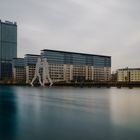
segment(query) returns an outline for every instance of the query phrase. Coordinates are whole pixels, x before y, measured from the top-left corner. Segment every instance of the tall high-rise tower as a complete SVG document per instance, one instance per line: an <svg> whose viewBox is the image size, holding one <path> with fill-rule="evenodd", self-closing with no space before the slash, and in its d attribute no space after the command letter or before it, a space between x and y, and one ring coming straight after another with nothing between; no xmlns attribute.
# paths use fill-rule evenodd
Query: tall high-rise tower
<svg viewBox="0 0 140 140"><path fill-rule="evenodd" d="M17 26L16 22L11 22L7 21L3 22L0 19L0 80L8 80L12 78L12 59L17 57Z"/></svg>

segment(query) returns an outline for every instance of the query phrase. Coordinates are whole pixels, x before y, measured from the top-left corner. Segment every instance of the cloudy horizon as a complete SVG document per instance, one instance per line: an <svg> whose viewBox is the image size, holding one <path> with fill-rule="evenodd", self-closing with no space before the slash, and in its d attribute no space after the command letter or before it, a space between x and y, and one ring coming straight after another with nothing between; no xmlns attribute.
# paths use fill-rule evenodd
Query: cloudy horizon
<svg viewBox="0 0 140 140"><path fill-rule="evenodd" d="M18 57L22 57L28 53L39 54L41 49L54 49L58 50L80 52L85 53L107 55L112 56L112 68L113 70L124 67L140 67L139 59L140 45L140 11L139 4L140 6L140 1L136 0L75 0L34 0L26 0L22 1L18 0L13 0L9 2L8 0L0 0L0 17L2 21L7 20L16 21L18 26Z"/></svg>

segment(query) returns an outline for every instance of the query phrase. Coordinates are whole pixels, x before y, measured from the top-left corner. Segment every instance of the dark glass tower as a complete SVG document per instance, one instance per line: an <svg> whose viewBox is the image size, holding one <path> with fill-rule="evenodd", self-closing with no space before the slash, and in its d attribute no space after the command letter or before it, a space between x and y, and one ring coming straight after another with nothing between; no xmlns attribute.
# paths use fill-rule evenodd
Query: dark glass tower
<svg viewBox="0 0 140 140"><path fill-rule="evenodd" d="M12 59L17 57L17 26L16 22L11 22L7 21L3 22L0 19L0 80L6 80L6 81L11 79L12 77Z"/></svg>

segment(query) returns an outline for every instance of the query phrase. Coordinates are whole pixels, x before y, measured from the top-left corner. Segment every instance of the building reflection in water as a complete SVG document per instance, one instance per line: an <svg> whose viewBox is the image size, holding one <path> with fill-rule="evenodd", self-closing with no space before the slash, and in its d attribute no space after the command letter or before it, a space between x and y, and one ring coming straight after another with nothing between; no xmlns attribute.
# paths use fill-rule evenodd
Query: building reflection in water
<svg viewBox="0 0 140 140"><path fill-rule="evenodd" d="M91 139L103 139L112 140L111 136L110 117L110 109L109 100L108 89L101 90L99 89L94 89L94 94L92 89L86 88L81 90L80 88L75 89L71 88L35 88L29 87L23 88L21 87L16 89L18 117L18 132L17 137L21 139L31 139L36 140L37 138L42 139L59 139L64 140L69 139L76 140L80 139L81 140L86 139L90 140Z"/></svg>
<svg viewBox="0 0 140 140"><path fill-rule="evenodd" d="M124 89L118 90L112 90L110 96L111 117L112 123L112 127L113 135L115 139L124 139L131 140L131 139L135 140L139 140L140 136L140 103L139 99L140 99L139 89L133 89L133 90L122 88Z"/></svg>
<svg viewBox="0 0 140 140"><path fill-rule="evenodd" d="M139 91L136 89L132 91L129 89L121 89L121 94L119 93L113 93L113 91L110 95L111 111L111 117L114 124L123 126L124 125L131 125L132 128L132 124L135 125L137 124L140 117L140 100L139 102L140 96Z"/></svg>
<svg viewBox="0 0 140 140"><path fill-rule="evenodd" d="M2 87L0 87L0 139L3 140L16 140L16 115L17 111L16 106L16 98L14 94L14 89L10 87L4 86Z"/></svg>

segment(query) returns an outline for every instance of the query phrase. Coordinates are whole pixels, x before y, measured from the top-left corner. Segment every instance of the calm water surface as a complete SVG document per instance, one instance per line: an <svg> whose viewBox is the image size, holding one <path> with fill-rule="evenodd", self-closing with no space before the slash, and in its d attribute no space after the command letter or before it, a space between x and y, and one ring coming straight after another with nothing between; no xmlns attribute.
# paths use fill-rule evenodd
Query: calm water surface
<svg viewBox="0 0 140 140"><path fill-rule="evenodd" d="M57 87L47 88L25 87L13 87L1 86L0 89L0 140L140 140L140 88L129 89L125 88L120 89L114 88L67 88L69 87L61 88Z"/></svg>

